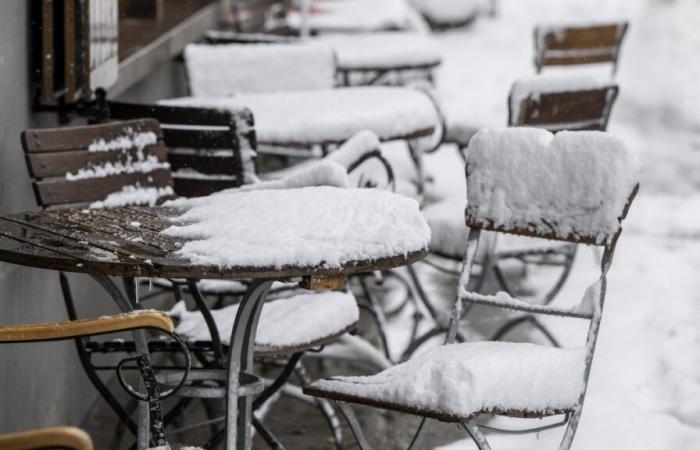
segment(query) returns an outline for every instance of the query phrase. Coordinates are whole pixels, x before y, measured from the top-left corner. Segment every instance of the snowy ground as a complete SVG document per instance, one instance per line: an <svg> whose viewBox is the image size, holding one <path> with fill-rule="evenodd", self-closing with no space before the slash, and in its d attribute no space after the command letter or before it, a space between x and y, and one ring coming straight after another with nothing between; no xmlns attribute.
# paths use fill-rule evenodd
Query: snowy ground
<svg viewBox="0 0 700 450"><path fill-rule="evenodd" d="M628 19L631 26L623 49L618 76L622 94L613 112L609 132L621 137L640 154L644 164L641 176L642 191L628 218L609 279L608 299L586 404L574 449L700 449L700 276L700 151L700 32L700 3L695 0L502 0L498 17L481 19L470 28L437 35L446 57L438 77L438 89L449 113L480 126L504 126L507 118L506 98L513 79L532 74L532 31L535 23L587 22L614 19ZM461 163L454 149L448 146L427 159L427 173L436 180L429 190L432 197L465 196ZM589 248L580 250L572 275L558 299L561 304L574 303L596 275L595 253ZM556 448L562 431L554 431L528 437L490 436L495 449L529 449ZM582 344L585 330L579 322L553 320L550 325L567 345ZM444 450L471 449L475 446L465 440L440 448ZM451 287L433 287L449 294ZM606 68L591 69L605 75ZM396 329L393 336L399 337L402 330Z"/></svg>

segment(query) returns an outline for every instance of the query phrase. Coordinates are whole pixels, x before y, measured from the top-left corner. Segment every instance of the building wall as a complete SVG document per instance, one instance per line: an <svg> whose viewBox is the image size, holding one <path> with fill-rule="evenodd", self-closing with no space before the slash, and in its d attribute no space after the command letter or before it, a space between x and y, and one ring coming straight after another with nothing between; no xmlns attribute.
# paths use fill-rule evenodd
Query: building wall
<svg viewBox="0 0 700 450"><path fill-rule="evenodd" d="M0 346L0 433L51 425L78 425L83 421L88 410L97 399L97 394L82 371L72 342ZM0 215L37 209L20 144L20 132L26 128L56 126L55 115L47 113L35 114L31 112L30 71L30 19L29 2L25 0L1 0L0 5ZM0 324L67 320L58 285L58 273L0 263ZM135 99L145 95L149 99L183 94L182 70L174 63L154 72L150 78L124 94L122 98ZM71 277L80 316L97 316L118 311L113 304L88 276L76 275Z"/></svg>

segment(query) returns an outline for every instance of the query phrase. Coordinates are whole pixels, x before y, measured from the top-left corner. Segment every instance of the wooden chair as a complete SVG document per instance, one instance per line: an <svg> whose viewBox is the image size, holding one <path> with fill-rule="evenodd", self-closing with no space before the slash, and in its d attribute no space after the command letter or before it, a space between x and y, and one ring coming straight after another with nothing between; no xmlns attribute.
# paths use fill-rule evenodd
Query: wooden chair
<svg viewBox="0 0 700 450"><path fill-rule="evenodd" d="M255 165L256 147L253 115L246 109L233 112L210 109L174 107L154 104L143 104L108 101L106 105L110 120L133 120L149 118L159 121L162 131L164 144L167 148L167 159L170 165L176 196L193 197L205 196L225 189L237 187L255 180Z"/></svg>
<svg viewBox="0 0 700 450"><path fill-rule="evenodd" d="M534 33L535 41L535 66L538 73L546 66L562 66L581 65L599 63L611 63L613 75L616 72L620 54L621 45L625 36L628 26L627 22L600 24L588 26L537 26Z"/></svg>
<svg viewBox="0 0 700 450"><path fill-rule="evenodd" d="M554 188L548 192L533 194L532 201L549 207L541 217L530 221L527 205L516 207L519 188L525 189L528 195L537 191L523 186L541 184L543 179L521 178L549 170L553 180L563 180L578 167L576 160L565 161L556 147L540 160L536 153L524 148L515 140L501 140L511 143L499 146L489 143L508 134L518 135L519 139L542 139L545 135L527 136L532 130L485 130L475 136L477 149L471 148L467 161L468 198L465 220L469 230L463 268L452 312L445 346L426 352L376 375L367 377L339 377L318 381L303 388L307 394L336 400L344 413L361 448L370 448L348 403L356 403L421 416L423 420L409 448L420 448L420 436L427 418L454 423L467 432L480 450L491 450L482 430L522 433L535 432L566 425L566 429L559 448L565 450L571 447L580 418L601 322L606 289L606 279L625 218L638 188L634 180L638 162L619 142L602 134L592 138L582 135L570 135L559 141L588 139L601 147L584 149L591 170L606 174L594 182L582 177L574 182L577 195L560 195ZM505 294L484 295L471 291L468 287L482 230L603 247L600 277L587 289L579 305L572 307L530 304ZM478 304L530 313L589 321L589 329L584 347L576 349L563 349L524 343L486 342L454 344L465 305ZM540 418L564 415L563 421L524 430L500 430L475 422L480 415L499 415L521 418ZM570 198L580 199L600 185L612 189L598 192L596 198L601 201L592 209L585 200L573 206ZM491 207L494 195L515 209L506 217ZM534 163L528 167L514 167L509 161L525 157ZM561 151L570 153L572 149L563 144ZM591 216L580 215L585 209Z"/></svg>
<svg viewBox="0 0 700 450"><path fill-rule="evenodd" d="M186 371L189 371L189 354L183 342L175 335L173 322L166 314L153 311L139 311L134 313L105 316L95 319L72 320L67 322L13 325L0 326L0 344L10 344L57 341L72 339L77 341L98 336L136 330L152 330L169 336L175 340L187 356ZM82 430L69 427L58 427L40 430L0 435L0 448L7 450L27 450L51 448L64 448L74 450L92 450L93 446L90 437ZM166 445L160 417L160 400L172 394L174 391L162 393L149 388L145 400L149 402L151 414L151 431L153 440L156 445ZM147 353L126 358L116 366L120 368L125 361L137 361L138 369L147 386L154 386L155 378L152 371L150 357ZM135 392L124 380L119 370L119 379L130 394ZM184 377L179 384L184 383Z"/></svg>

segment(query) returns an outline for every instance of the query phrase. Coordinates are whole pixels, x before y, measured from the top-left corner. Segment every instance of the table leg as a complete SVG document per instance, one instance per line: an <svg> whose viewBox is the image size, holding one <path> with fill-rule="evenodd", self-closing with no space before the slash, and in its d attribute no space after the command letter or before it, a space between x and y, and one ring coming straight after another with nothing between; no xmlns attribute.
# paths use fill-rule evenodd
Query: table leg
<svg viewBox="0 0 700 450"><path fill-rule="evenodd" d="M127 313L136 310L136 306L126 298L113 281L109 277L100 275L91 276L100 284L115 302L121 311ZM149 406L147 402L138 402L138 418L137 423L138 427L137 440L137 450L147 450L150 446L149 441L150 423ZM132 332L138 354L148 354L148 347L146 337L144 331L140 330L136 330ZM143 383L139 382L140 386Z"/></svg>
<svg viewBox="0 0 700 450"><path fill-rule="evenodd" d="M250 372L253 366L254 346L256 332L260 315L268 293L272 284L271 280L260 280L252 283L240 303L232 332L229 351L228 376L227 411L227 433L226 450L249 450L252 446L251 426L252 420L252 396L238 397L238 389L240 385L240 375L241 371Z"/></svg>

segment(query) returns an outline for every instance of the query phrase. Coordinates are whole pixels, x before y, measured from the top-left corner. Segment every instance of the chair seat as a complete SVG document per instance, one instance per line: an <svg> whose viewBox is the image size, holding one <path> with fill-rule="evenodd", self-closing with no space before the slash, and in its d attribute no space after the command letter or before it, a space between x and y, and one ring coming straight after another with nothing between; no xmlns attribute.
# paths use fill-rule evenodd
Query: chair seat
<svg viewBox="0 0 700 450"><path fill-rule="evenodd" d="M192 97L173 99L160 102L168 105L193 106L237 110L245 106L254 113L257 138L260 143L278 145L301 145L344 142L361 130L370 130L377 134L382 141L405 138L420 134L424 135L433 131L439 124L438 114L432 101L425 93L414 89L393 87L356 87L346 88L250 94L242 94L229 97Z"/></svg>
<svg viewBox="0 0 700 450"><path fill-rule="evenodd" d="M262 355L290 353L306 350L326 343L354 328L359 318L359 310L354 297L351 293L324 292L322 293L305 293L288 298L269 302L264 305L259 322L255 343L255 353ZM207 341L211 338L203 316L200 311L192 312L186 310L184 303L178 303L170 312L171 316L179 320L175 332L188 342ZM228 344L239 305L233 305L211 312L219 330L223 344Z"/></svg>
<svg viewBox="0 0 700 450"><path fill-rule="evenodd" d="M518 417L539 417L567 412L576 407L584 388L585 350L555 348L526 343L481 342L447 345L430 350L410 360L372 376L338 377L317 381L304 388L304 392L311 395L373 406L453 422L461 422L481 413L492 413Z"/></svg>

